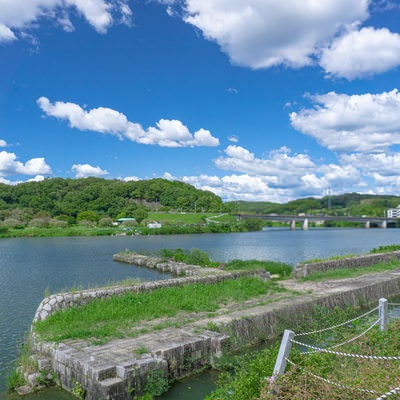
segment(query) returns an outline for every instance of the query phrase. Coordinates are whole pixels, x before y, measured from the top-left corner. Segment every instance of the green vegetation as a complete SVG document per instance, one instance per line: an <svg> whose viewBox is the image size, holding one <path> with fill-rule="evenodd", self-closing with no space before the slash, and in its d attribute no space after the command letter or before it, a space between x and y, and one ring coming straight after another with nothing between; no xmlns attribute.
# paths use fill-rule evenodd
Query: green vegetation
<svg viewBox="0 0 400 400"><path fill-rule="evenodd" d="M280 343L277 342L268 346L268 348L256 351L247 351L237 355L229 356L225 356L219 360L216 366L221 372L217 381L217 389L204 400L235 400L264 399L263 394L268 388L268 377L272 376ZM309 315L309 319L305 321L301 319L293 318L289 320L282 320L279 322L282 331L285 329L293 329L298 332L314 330L327 326L332 326L354 317L359 312L351 308L342 309L337 307L331 310L319 307L315 307L314 311Z"/></svg>
<svg viewBox="0 0 400 400"><path fill-rule="evenodd" d="M245 219L238 222L230 213L264 214L276 213L280 214L347 215L383 216L387 208L396 207L400 202L400 196L378 196L353 193L319 199L312 198L300 199L283 204L263 202L249 202L239 201L223 203L220 197L208 191L199 190L186 183L161 179L156 179L126 182L99 178L66 179L55 178L37 182L26 182L13 186L0 184L0 237L108 235L121 233L161 234L234 232L257 231L263 227L277 225L275 223L254 218ZM359 224L345 222L326 221L324 226L358 226ZM135 218L135 221L127 221L117 228L112 225L117 218ZM163 223L160 229L150 229L144 226L148 222L157 221Z"/></svg>
<svg viewBox="0 0 400 400"><path fill-rule="evenodd" d="M289 265L284 263L271 261L249 260L233 260L229 262L224 266L224 270L241 270L260 269L264 269L272 275L277 275L281 278L289 278L293 271L292 267Z"/></svg>
<svg viewBox="0 0 400 400"><path fill-rule="evenodd" d="M211 261L207 253L195 248L188 250L184 250L179 248L177 249L162 249L160 253L161 257L166 260L172 259L177 262L182 262L186 264L195 265L206 267L216 267L220 265L220 263Z"/></svg>
<svg viewBox="0 0 400 400"><path fill-rule="evenodd" d="M284 204L280 204L268 202L252 202L238 201L226 203L226 206L236 213L263 214L267 214L274 213L279 214L296 215L300 213L319 215L333 215L344 216L346 215L359 216L365 215L379 217L384 217L386 209L397 207L400 203L400 197L396 196L382 195L375 195L352 193L340 194L342 195L325 196L319 199L313 198L307 198L294 200Z"/></svg>
<svg viewBox="0 0 400 400"><path fill-rule="evenodd" d="M271 376L275 363L278 352L279 345L278 343L266 349L260 351L246 352L242 355L226 357L218 361L216 368L221 370L217 383L218 389L206 397L206 400L242 400L257 399L260 395L266 376Z"/></svg>
<svg viewBox="0 0 400 400"><path fill-rule="evenodd" d="M159 318L169 318L174 317L181 313L215 312L222 306L232 302L240 302L266 294L285 291L276 282L270 281L265 282L258 278L252 277L244 277L233 280L228 280L210 285L204 284L185 285L180 287L162 288L151 292L135 294L130 292L123 295L103 300L96 300L87 304L58 312L46 319L35 324L34 329L44 340L58 342L65 339L74 338L93 340L100 340L128 336L133 333L139 324Z"/></svg>
<svg viewBox="0 0 400 400"><path fill-rule="evenodd" d="M265 386L260 400L271 399L283 400L287 399L294 400L316 399L327 400L350 400L355 398L370 399L375 399L398 385L398 379L399 361L375 360L369 360L358 358L340 357L323 353L316 353L306 356L293 352L291 358L298 367L289 367L289 371L277 382L280 389L277 396L267 396L268 387ZM396 320L390 323L387 331L381 332L378 327L373 328L368 334L345 346L341 346L339 351L347 353L380 356L397 356L400 343L400 334L399 336L400 321ZM314 378L311 374L318 375L344 386L374 390L376 393L366 393L355 390L343 389ZM346 337L355 336L363 330L354 323L353 330ZM343 341L346 336L342 336L339 341ZM330 343L325 341L324 347Z"/></svg>
<svg viewBox="0 0 400 400"><path fill-rule="evenodd" d="M164 212L173 211L192 211L196 210L202 213L209 212L220 212L223 208L223 204L220 198L211 192L199 190L188 184L182 182L157 179L125 182L118 180L109 180L97 178L67 179L56 178L45 180L41 182L28 182L13 186L0 184L0 218L3 227L15 229L28 226L50 227L70 225L78 223L89 226L98 223L104 218L133 217L139 219L148 218L144 211L159 210Z"/></svg>
<svg viewBox="0 0 400 400"><path fill-rule="evenodd" d="M373 265L367 267L353 268L343 268L332 270L322 271L313 273L301 279L301 280L306 281L321 281L329 279L341 279L350 278L363 275L372 273L376 273L393 270L400 268L400 260L392 260L388 262L384 262Z"/></svg>
<svg viewBox="0 0 400 400"><path fill-rule="evenodd" d="M370 252L371 253L383 253L388 252L399 251L400 249L400 245L392 244L394 245L391 245L381 246L377 248L373 248Z"/></svg>

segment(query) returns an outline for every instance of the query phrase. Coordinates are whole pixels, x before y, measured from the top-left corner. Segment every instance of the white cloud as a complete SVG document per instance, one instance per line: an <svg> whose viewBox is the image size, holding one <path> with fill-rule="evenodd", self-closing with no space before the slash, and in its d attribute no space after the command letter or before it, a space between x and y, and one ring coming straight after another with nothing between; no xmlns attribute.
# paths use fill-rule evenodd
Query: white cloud
<svg viewBox="0 0 400 400"><path fill-rule="evenodd" d="M384 72L400 65L400 34L392 33L387 29L376 29L368 27L357 31L353 31L335 40L329 47L324 49L320 60L320 64L325 70L329 74L350 79L359 78L370 75Z"/></svg>
<svg viewBox="0 0 400 400"><path fill-rule="evenodd" d="M15 153L11 153L4 151L0 151L0 176L6 176L22 174L23 175L27 175L46 174L44 175L52 174L52 170L46 163L44 158L35 158L31 159L24 163L17 161L17 157Z"/></svg>
<svg viewBox="0 0 400 400"><path fill-rule="evenodd" d="M239 142L239 138L237 136L233 135L229 137L228 136L228 140L233 143L237 143Z"/></svg>
<svg viewBox="0 0 400 400"><path fill-rule="evenodd" d="M269 181L274 182L281 181L287 177L292 179L297 176L307 173L313 169L315 165L311 160L308 155L300 154L290 155L290 150L284 147L280 149L271 151L268 159L260 159L255 157L253 153L240 146L230 145L225 150L227 157L221 156L214 161L216 166L224 170L239 171L247 174L262 175L265 177L270 176Z"/></svg>
<svg viewBox="0 0 400 400"><path fill-rule="evenodd" d="M125 182L132 181L136 181L140 180L140 178L136 176L128 176L130 177L126 177L123 179Z"/></svg>
<svg viewBox="0 0 400 400"><path fill-rule="evenodd" d="M71 169L75 172L75 177L77 178L96 177L100 177L108 174L108 171L102 169L98 166L94 167L88 164L74 164Z"/></svg>
<svg viewBox="0 0 400 400"><path fill-rule="evenodd" d="M340 159L343 164L349 164L357 168L362 171L366 175L373 176L373 174L377 173L383 176L394 177L399 175L400 167L400 153L386 154L385 153L371 154L353 153L355 154L343 154Z"/></svg>
<svg viewBox="0 0 400 400"><path fill-rule="evenodd" d="M16 40L17 38L13 32L10 28L1 23L0 24L0 43L3 42L10 42Z"/></svg>
<svg viewBox="0 0 400 400"><path fill-rule="evenodd" d="M313 58L324 45L331 40L338 32L355 26L368 17L368 0L325 0L321 2L313 0L288 0L282 1L266 0L184 0L184 21L200 29L206 39L217 42L223 51L228 54L233 63L254 68L266 68L276 65L283 64L295 67L300 67L313 64Z"/></svg>
<svg viewBox="0 0 400 400"><path fill-rule="evenodd" d="M219 146L219 140L213 136L209 131L202 128L192 134L186 126L179 120L170 120L162 119L156 123L156 126L143 129L141 125L137 123L130 122L124 114L109 108L101 107L87 111L78 105L73 103L58 102L52 103L45 97L40 97L37 101L40 108L49 116L68 120L71 127L81 130L87 130L115 135L121 139L126 138L137 143L153 145L158 145L164 147L184 147L207 146Z"/></svg>
<svg viewBox="0 0 400 400"><path fill-rule="evenodd" d="M311 98L314 103L314 108L302 110L298 113L294 112L290 114L290 118L292 126L303 133L313 137L323 146L335 151L352 152L381 152L386 150L394 144L400 144L400 121L398 117L400 113L400 95L397 89L377 94L347 95L333 92L323 95L318 95Z"/></svg>
<svg viewBox="0 0 400 400"><path fill-rule="evenodd" d="M0 147L7 147L8 145L6 141L2 139L0 139Z"/></svg>
<svg viewBox="0 0 400 400"><path fill-rule="evenodd" d="M5 0L0 0L0 42L15 40L17 37L16 33L21 33L32 28L42 18L50 18L56 20L67 31L74 30L69 15L74 11L81 15L100 33L105 33L113 23L118 13L122 15L120 22L130 24L131 11L127 0L31 0L27 1Z"/></svg>

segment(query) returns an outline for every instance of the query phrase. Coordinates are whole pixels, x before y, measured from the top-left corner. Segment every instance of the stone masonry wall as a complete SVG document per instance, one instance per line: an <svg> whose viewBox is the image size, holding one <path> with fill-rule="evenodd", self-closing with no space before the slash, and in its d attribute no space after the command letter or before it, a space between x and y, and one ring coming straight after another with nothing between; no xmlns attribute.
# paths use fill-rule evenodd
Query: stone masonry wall
<svg viewBox="0 0 400 400"><path fill-rule="evenodd" d="M318 272L346 268L350 269L353 268L366 267L383 262L389 262L393 260L400 260L400 250L388 253L380 253L357 256L358 257L350 257L344 258L304 264L301 263L296 265L295 270L295 277L298 278L305 277L313 273Z"/></svg>
<svg viewBox="0 0 400 400"><path fill-rule="evenodd" d="M201 283L210 284L229 279L233 279L243 276L259 276L264 279L270 279L269 273L263 270L228 272L215 268L204 268L197 266L174 262L163 262L159 259L140 255L135 255L127 254L126 257L119 255L114 255L114 260L157 269L164 272L169 272L175 275L184 276L176 278L135 284L130 286L115 286L107 288L100 288L63 293L53 294L43 299L36 312L33 322L41 321L45 319L56 311L66 309L87 303L96 299L103 299L129 292L137 293L150 291L165 287L172 287L181 286L187 284Z"/></svg>

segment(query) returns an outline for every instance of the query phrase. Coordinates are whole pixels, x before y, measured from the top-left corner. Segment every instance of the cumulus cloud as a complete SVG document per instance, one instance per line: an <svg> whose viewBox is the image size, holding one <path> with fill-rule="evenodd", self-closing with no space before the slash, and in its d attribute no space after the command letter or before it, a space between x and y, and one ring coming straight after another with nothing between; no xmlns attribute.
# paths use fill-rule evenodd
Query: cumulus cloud
<svg viewBox="0 0 400 400"><path fill-rule="evenodd" d="M125 182L133 181L137 181L141 179L140 178L136 176L127 176L129 177L119 178Z"/></svg>
<svg viewBox="0 0 400 400"><path fill-rule="evenodd" d="M337 33L355 26L368 17L368 0L324 0L322 4L313 0L286 0L282 2L274 0L247 0L184 0L184 21L201 30L205 38L216 42L229 57L233 63L257 69L282 64L294 67L300 67L312 64L314 57L325 44L330 41Z"/></svg>
<svg viewBox="0 0 400 400"><path fill-rule="evenodd" d="M88 164L74 164L71 169L75 172L75 176L76 178L97 177L102 177L100 176L108 175L108 171L104 170L98 166L95 167Z"/></svg>
<svg viewBox="0 0 400 400"><path fill-rule="evenodd" d="M325 70L329 74L349 79L349 80L387 71L400 65L400 35L396 33L391 33L387 28L377 29L369 27L356 31L352 31L335 40L329 47L324 49L320 60L320 64Z"/></svg>
<svg viewBox="0 0 400 400"><path fill-rule="evenodd" d="M71 31L74 29L69 16L72 12L76 12L85 18L92 27L99 33L106 33L109 28L120 15L120 22L130 24L131 11L127 0L32 0L26 1L4 0L0 0L0 42L12 41L17 39L17 33L22 33L31 28L42 18L50 18L56 21L67 31Z"/></svg>
<svg viewBox="0 0 400 400"><path fill-rule="evenodd" d="M346 152L382 152L395 144L400 144L400 120L398 116L400 112L400 95L397 89L391 91L375 94L350 95L331 92L327 94L314 96L310 99L314 102L314 108L302 110L298 113L294 112L289 115L293 127L303 133L313 137L323 146L335 151Z"/></svg>
<svg viewBox="0 0 400 400"><path fill-rule="evenodd" d="M208 146L219 146L219 140L213 136L209 131L202 128L192 134L186 126L179 120L170 120L162 119L156 123L156 126L145 129L138 123L130 122L124 114L112 109L103 107L96 108L88 111L78 105L73 103L59 102L52 103L45 97L40 97L37 101L40 108L44 111L46 115L68 120L71 127L81 130L87 130L114 135L121 139L125 138L141 144L158 145L164 147L185 147Z"/></svg>
<svg viewBox="0 0 400 400"><path fill-rule="evenodd" d="M0 147L7 147L8 145L6 141L2 139L0 139Z"/></svg>
<svg viewBox="0 0 400 400"><path fill-rule="evenodd" d="M43 174L48 175L53 173L50 167L46 162L44 158L34 158L29 160L24 163L17 160L16 154L4 151L0 151L0 176L21 175L32 175Z"/></svg>
<svg viewBox="0 0 400 400"><path fill-rule="evenodd" d="M368 154L364 153L340 154L337 163L314 162L308 156L291 154L290 149L284 148L271 151L265 158L256 157L254 153L240 146L228 146L225 150L226 156L216 159L214 163L224 171L235 171L230 173L211 175L203 174L191 176L175 176L168 172L163 177L170 180L181 180L203 190L208 190L220 196L226 201L244 200L253 201L268 201L280 203L303 197L322 197L327 195L330 189L335 194L350 192L385 194L397 194L400 190L400 180L398 173L400 166L400 153L387 154L383 153Z"/></svg>
<svg viewBox="0 0 400 400"><path fill-rule="evenodd" d="M373 176L378 173L380 175L390 177L398 176L400 168L400 153L387 154L383 153L371 154L354 153L352 154L343 154L340 159L343 164L351 165L357 168L362 171L362 173L369 176Z"/></svg>
<svg viewBox="0 0 400 400"><path fill-rule="evenodd" d="M283 147L280 149L269 152L269 158L265 159L256 158L255 155L243 147L235 145L229 145L225 150L226 156L221 156L213 161L216 166L224 170L239 171L251 174L261 174L265 177L270 176L271 182L275 182L289 176L293 177L293 172L295 171L296 176L309 172L316 166L308 155L300 154L291 155L290 149Z"/></svg>

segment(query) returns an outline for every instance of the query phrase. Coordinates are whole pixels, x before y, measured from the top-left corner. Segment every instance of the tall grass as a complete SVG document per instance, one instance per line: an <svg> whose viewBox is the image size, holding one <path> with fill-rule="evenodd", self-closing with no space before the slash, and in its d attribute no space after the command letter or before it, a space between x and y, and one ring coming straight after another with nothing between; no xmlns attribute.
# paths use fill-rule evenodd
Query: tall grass
<svg viewBox="0 0 400 400"><path fill-rule="evenodd" d="M277 396L268 395L268 389L266 384L260 399L299 400L312 399L329 400L376 399L393 388L399 385L399 377L400 361L374 360L336 356L331 354L317 353L305 356L299 353L290 357L299 367L289 367L289 371L278 381L280 391ZM373 328L368 334L355 341L338 350L347 353L381 356L390 356L397 355L400 347L400 337L398 333L400 328L400 320L390 322L388 331L381 332L378 327ZM341 388L316 379L311 374L317 375L343 386L373 390L377 393L368 393ZM398 399L398 394L392 397Z"/></svg>
<svg viewBox="0 0 400 400"><path fill-rule="evenodd" d="M341 269L322 271L313 273L299 280L306 281L315 281L313 282L321 281L329 279L343 279L350 278L367 274L372 273L377 273L381 272L394 270L400 268L400 260L392 260L388 262L384 262L373 265L367 267L353 268L339 268Z"/></svg>
<svg viewBox="0 0 400 400"><path fill-rule="evenodd" d="M103 300L96 300L87 304L55 313L45 320L35 324L34 329L44 340L57 342L67 339L85 339L102 340L127 336L140 326L143 321L149 321L160 318L174 317L181 313L215 312L222 306L232 302L241 302L269 293L286 291L274 282L269 281L265 282L258 278L252 277L244 277L234 280L228 280L213 284L190 284L179 287L163 288L151 292L141 293L127 293L123 295Z"/></svg>

